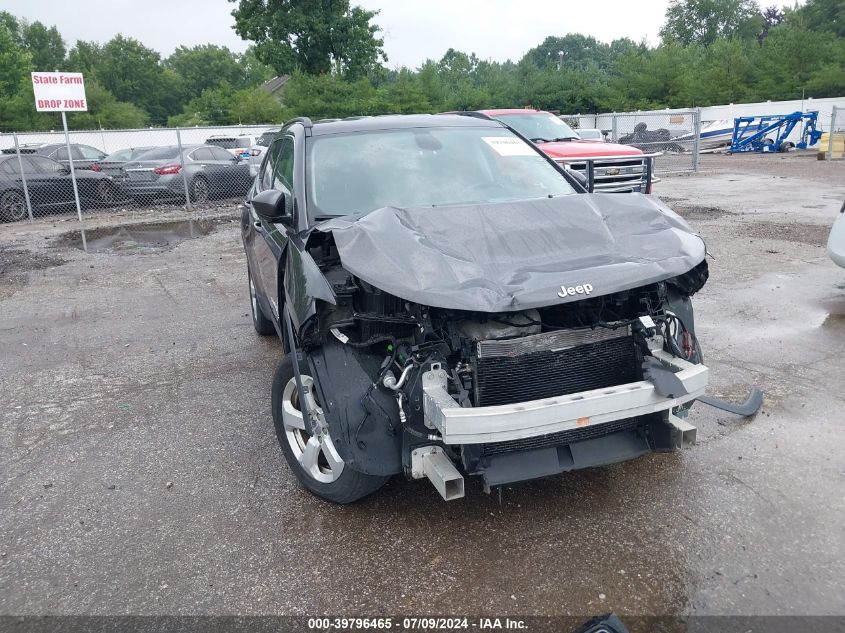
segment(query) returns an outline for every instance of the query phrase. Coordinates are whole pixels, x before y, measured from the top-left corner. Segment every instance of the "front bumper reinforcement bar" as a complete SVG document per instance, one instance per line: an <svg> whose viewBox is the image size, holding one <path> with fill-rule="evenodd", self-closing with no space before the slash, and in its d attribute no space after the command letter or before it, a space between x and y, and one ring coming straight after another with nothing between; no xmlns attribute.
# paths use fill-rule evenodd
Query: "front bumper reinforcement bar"
<svg viewBox="0 0 845 633"><path fill-rule="evenodd" d="M690 363L657 349L653 354L662 364L672 371L683 384L687 393L679 397L663 397L657 394L654 385L646 380L554 397L496 406L474 407L462 407L447 392L447 372L437 364L423 374L424 418L426 426L439 432L444 443L451 445L478 444L522 439L659 412L666 412L704 394L708 381L708 367Z"/></svg>

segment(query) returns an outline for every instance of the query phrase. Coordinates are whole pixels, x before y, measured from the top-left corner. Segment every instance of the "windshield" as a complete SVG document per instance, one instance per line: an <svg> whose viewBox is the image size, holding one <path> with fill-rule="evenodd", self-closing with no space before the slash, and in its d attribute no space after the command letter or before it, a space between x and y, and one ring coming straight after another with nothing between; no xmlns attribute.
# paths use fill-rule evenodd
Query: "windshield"
<svg viewBox="0 0 845 633"><path fill-rule="evenodd" d="M247 148L251 145L249 137L238 137L236 138L210 138L206 140L206 144L218 146L224 149Z"/></svg>
<svg viewBox="0 0 845 633"><path fill-rule="evenodd" d="M370 211L386 206L417 207L512 201L555 196L575 193L567 180L533 148L504 128L417 128L336 135L316 136L309 140L307 187L314 216L351 214Z"/></svg>
<svg viewBox="0 0 845 633"><path fill-rule="evenodd" d="M179 150L177 146L173 146L171 147L164 147L150 150L142 153L136 157L139 160L155 160L176 158L179 154Z"/></svg>
<svg viewBox="0 0 845 633"><path fill-rule="evenodd" d="M120 150L109 155L104 158L102 162L123 162L127 161L131 159L133 155L133 149L123 149L125 150Z"/></svg>
<svg viewBox="0 0 845 633"><path fill-rule="evenodd" d="M496 116L497 119L505 123L533 142L539 143L544 142L569 140L578 139L577 134L563 121L558 117L546 112L526 114L508 114Z"/></svg>

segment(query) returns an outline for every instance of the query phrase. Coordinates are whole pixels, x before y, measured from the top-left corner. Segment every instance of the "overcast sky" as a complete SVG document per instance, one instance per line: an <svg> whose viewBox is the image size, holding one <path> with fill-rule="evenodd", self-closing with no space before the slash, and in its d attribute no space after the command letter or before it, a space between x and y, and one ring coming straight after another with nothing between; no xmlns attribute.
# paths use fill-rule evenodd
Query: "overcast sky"
<svg viewBox="0 0 845 633"><path fill-rule="evenodd" d="M480 58L496 60L517 59L547 36L578 32L591 35L606 42L623 36L656 44L668 0L589 0L577 2L562 0L351 0L369 9L381 9L376 21L382 29L390 67L404 66L417 67L427 58L439 59L449 47L477 54ZM241 52L249 44L240 39L231 28L234 22L230 14L234 5L224 0L109 0L97 3L60 0L0 0L0 8L18 16L57 26L70 47L77 39L106 41L118 33L133 37L166 56L178 46L213 43Z"/></svg>

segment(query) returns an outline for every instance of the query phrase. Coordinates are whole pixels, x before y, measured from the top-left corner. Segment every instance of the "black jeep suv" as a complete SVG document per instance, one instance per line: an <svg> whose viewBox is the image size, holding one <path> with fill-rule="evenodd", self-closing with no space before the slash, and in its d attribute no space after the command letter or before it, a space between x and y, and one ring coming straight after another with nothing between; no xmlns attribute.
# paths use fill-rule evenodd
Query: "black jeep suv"
<svg viewBox="0 0 845 633"><path fill-rule="evenodd" d="M408 115L311 122L304 117L285 124L266 153L242 217L253 320L258 334L279 336L284 350L272 386L272 416L284 456L301 483L318 496L344 504L374 492L393 474L429 479L446 500L464 496L464 475L482 476L486 487L624 460L655 450L670 450L694 439L695 429L681 418L706 387L708 374L696 339L690 297L707 279L704 245L682 219L650 196L586 194L575 176L553 162L523 137L498 121L451 115Z"/></svg>

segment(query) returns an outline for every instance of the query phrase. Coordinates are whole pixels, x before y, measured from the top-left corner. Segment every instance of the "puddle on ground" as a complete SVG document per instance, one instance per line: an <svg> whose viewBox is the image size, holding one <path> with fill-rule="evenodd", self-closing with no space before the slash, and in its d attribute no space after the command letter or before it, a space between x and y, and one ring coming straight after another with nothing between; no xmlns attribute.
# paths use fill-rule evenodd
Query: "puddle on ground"
<svg viewBox="0 0 845 633"><path fill-rule="evenodd" d="M163 252L172 248L183 241L209 235L223 220L218 219L190 220L154 223L135 224L77 231L67 234L59 240L59 245L68 246L99 253L108 252L130 254Z"/></svg>

